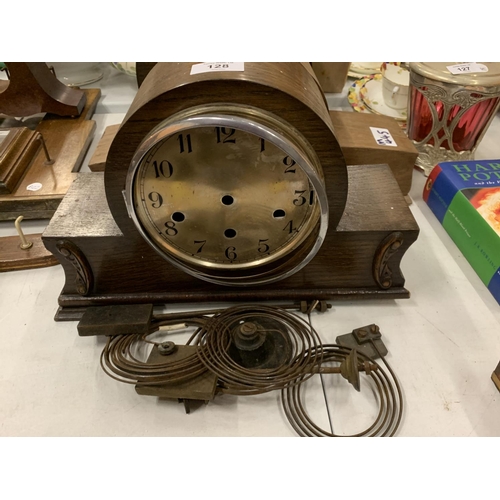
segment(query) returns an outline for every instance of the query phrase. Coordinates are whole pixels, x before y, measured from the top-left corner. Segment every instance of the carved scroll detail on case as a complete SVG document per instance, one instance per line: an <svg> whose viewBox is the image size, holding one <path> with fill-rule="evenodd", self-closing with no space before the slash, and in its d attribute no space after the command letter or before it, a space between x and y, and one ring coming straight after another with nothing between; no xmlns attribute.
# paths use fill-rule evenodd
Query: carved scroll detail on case
<svg viewBox="0 0 500 500"><path fill-rule="evenodd" d="M373 277L380 288L387 289L392 286L392 271L388 264L391 257L396 253L403 243L403 234L400 232L393 232L383 239L376 251L373 262Z"/></svg>
<svg viewBox="0 0 500 500"><path fill-rule="evenodd" d="M76 272L76 281L77 291L80 295L85 296L92 290L93 282L94 280L92 270L85 256L76 245L66 240L59 240L56 245L59 252L66 260L72 264Z"/></svg>

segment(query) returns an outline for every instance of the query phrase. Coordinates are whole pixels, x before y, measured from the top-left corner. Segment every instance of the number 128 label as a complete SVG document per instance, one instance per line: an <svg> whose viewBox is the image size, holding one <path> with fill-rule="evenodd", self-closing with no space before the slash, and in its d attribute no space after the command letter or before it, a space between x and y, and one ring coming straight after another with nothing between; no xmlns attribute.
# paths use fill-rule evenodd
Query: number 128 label
<svg viewBox="0 0 500 500"><path fill-rule="evenodd" d="M232 71L244 71L244 62L205 62L203 63L199 63L192 66L190 74L192 75L209 72Z"/></svg>

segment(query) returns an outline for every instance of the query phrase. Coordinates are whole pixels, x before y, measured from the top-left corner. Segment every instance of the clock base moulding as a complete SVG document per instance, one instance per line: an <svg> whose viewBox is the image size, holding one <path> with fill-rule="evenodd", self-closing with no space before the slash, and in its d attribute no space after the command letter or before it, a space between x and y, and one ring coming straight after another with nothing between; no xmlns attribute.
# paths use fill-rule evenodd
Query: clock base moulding
<svg viewBox="0 0 500 500"><path fill-rule="evenodd" d="M418 236L419 228L388 165L358 165L347 167L349 187L345 209L337 228L329 227L324 243L312 261L302 269L286 279L268 285L237 287L212 284L196 278L178 269L165 260L144 241L130 241L124 236L113 219L106 200L103 173L80 173L57 210L42 237L45 245L59 260L65 272L65 284L59 298L59 308L55 320L79 320L88 306L151 303L159 305L204 302L260 302L272 300L292 301L314 299L328 300L345 299L393 299L410 297L400 267L404 254ZM331 191L327 185L327 193L330 197Z"/></svg>

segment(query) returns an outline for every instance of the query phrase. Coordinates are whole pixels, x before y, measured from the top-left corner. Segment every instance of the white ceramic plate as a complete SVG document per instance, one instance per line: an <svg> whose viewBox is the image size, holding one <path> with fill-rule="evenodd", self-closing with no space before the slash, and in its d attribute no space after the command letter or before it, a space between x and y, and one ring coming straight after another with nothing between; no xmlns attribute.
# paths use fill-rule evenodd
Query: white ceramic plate
<svg viewBox="0 0 500 500"><path fill-rule="evenodd" d="M352 83L352 84L348 90L348 101L354 111L364 113L371 113L371 110L366 107L361 98L359 92L360 90L368 80L375 77L377 75L372 75L372 76L361 78Z"/></svg>
<svg viewBox="0 0 500 500"><path fill-rule="evenodd" d="M381 69L382 62L352 62L349 69L348 76L352 77L357 78L374 74L381 74Z"/></svg>

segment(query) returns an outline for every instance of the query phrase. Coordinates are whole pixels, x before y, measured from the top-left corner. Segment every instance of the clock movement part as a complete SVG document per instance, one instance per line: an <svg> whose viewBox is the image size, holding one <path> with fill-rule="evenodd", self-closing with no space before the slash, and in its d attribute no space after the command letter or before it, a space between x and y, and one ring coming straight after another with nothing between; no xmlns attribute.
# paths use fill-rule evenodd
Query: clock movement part
<svg viewBox="0 0 500 500"><path fill-rule="evenodd" d="M337 344L354 349L372 358L376 359L385 356L388 352L386 347L381 339L381 335L379 327L374 324L354 329L351 333L339 336L335 339Z"/></svg>
<svg viewBox="0 0 500 500"><path fill-rule="evenodd" d="M271 319L266 319L255 316L254 318L249 317L243 322L239 321L232 329L232 341L229 350L229 355L231 359L244 368L276 368L282 364L290 361L291 351L290 339L286 330L282 328L279 322L275 322Z"/></svg>
<svg viewBox="0 0 500 500"><path fill-rule="evenodd" d="M209 403L217 394L253 395L280 389L285 415L296 432L301 436L337 437L332 428L328 431L321 429L308 414L303 399L303 387L313 376L340 375L357 391L361 391L361 374L370 379L379 404L378 414L370 427L354 436L393 436L400 425L403 411L402 389L394 373L383 356L387 354L385 347L381 350L381 334L377 324L353 330L361 343L355 348L334 344L323 344L312 326L297 315L275 306L243 305L223 309L152 315L150 305L142 323L146 333L108 335L108 340L101 356L101 366L109 376L119 381L135 385L138 394L178 400L183 403L188 414L194 404ZM185 346L170 340L180 325L184 331L186 327L195 328ZM89 318L100 313L100 334L107 330L101 317L118 318L117 310L104 314L90 309ZM370 344L377 357L382 358L385 368L363 352L363 344ZM165 327L168 340L153 341L151 335ZM108 333L116 330L108 320ZM82 332L92 321L86 318ZM308 316L317 303L309 304ZM330 416L325 392L325 402Z"/></svg>

